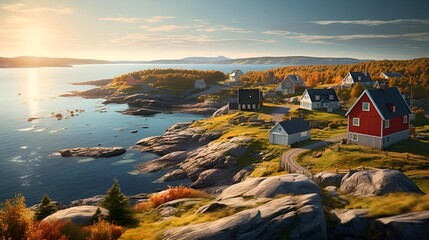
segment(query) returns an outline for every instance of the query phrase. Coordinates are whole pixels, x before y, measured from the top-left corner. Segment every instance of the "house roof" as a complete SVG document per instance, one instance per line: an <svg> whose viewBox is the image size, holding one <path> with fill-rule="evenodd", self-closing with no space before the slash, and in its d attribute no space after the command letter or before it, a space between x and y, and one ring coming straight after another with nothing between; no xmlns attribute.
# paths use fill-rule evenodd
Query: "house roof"
<svg viewBox="0 0 429 240"><path fill-rule="evenodd" d="M404 115L411 114L411 111L408 105L399 91L397 87L392 88L370 89L366 89L356 101L346 114L347 116L363 96L367 94L370 99L383 120L387 120L392 118L399 117ZM395 106L395 112L391 111L391 106Z"/></svg>
<svg viewBox="0 0 429 240"><path fill-rule="evenodd" d="M141 80L141 79L140 75L136 74L128 74L131 76L136 80Z"/></svg>
<svg viewBox="0 0 429 240"><path fill-rule="evenodd" d="M338 97L335 91L335 89L308 89L304 90L308 93L312 102L321 101L324 99L335 102L338 101ZM315 96L318 95L320 96L320 100L316 100ZM333 95L333 99L329 99L329 95Z"/></svg>
<svg viewBox="0 0 429 240"><path fill-rule="evenodd" d="M310 130L311 129L308 123L302 118L297 118L289 120L288 120L277 123L282 126L282 127L286 132L288 135L293 134L301 132Z"/></svg>
<svg viewBox="0 0 429 240"><path fill-rule="evenodd" d="M242 71L238 69L234 69L229 76L233 77L239 74L243 74L243 72Z"/></svg>
<svg viewBox="0 0 429 240"><path fill-rule="evenodd" d="M294 88L294 84L291 79L287 78L285 78L280 84L281 88L284 89L292 89Z"/></svg>
<svg viewBox="0 0 429 240"><path fill-rule="evenodd" d="M403 76L401 73L397 72L382 72L383 74L389 78L398 78Z"/></svg>
<svg viewBox="0 0 429 240"><path fill-rule="evenodd" d="M370 76L369 75L369 74L366 75L362 72L350 72L350 74L354 82L356 83L361 82L359 83L366 82L373 82ZM360 81L359 79L360 76Z"/></svg>
<svg viewBox="0 0 429 240"><path fill-rule="evenodd" d="M285 79L289 79L295 84L304 84L304 82L300 76L295 74L293 75L289 75L284 78L285 81Z"/></svg>
<svg viewBox="0 0 429 240"><path fill-rule="evenodd" d="M259 89L238 89L238 103L241 104L259 104L260 102L261 96L260 96L261 94Z"/></svg>

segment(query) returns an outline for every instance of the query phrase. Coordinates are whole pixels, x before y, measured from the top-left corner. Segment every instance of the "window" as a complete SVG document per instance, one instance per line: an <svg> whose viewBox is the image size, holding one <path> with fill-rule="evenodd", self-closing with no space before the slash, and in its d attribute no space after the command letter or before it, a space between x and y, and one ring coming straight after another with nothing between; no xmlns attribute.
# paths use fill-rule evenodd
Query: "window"
<svg viewBox="0 0 429 240"><path fill-rule="evenodd" d="M395 112L396 112L396 106L392 106L392 111Z"/></svg>
<svg viewBox="0 0 429 240"><path fill-rule="evenodd" d="M320 100L320 96L319 95L315 95L315 100Z"/></svg>
<svg viewBox="0 0 429 240"><path fill-rule="evenodd" d="M282 128L280 127L279 126L278 131L282 131Z"/></svg>
<svg viewBox="0 0 429 240"><path fill-rule="evenodd" d="M252 105L253 109L256 109L256 104L254 104Z"/></svg>
<svg viewBox="0 0 429 240"><path fill-rule="evenodd" d="M333 95L329 95L329 100L333 100L334 98L334 96Z"/></svg>
<svg viewBox="0 0 429 240"><path fill-rule="evenodd" d="M301 137L306 137L308 134L308 132L306 131L302 132L301 133Z"/></svg>
<svg viewBox="0 0 429 240"><path fill-rule="evenodd" d="M369 111L370 110L370 106L369 102L363 102L362 105L362 110L365 111Z"/></svg>
<svg viewBox="0 0 429 240"><path fill-rule="evenodd" d="M407 123L408 121L408 116L406 115L404 116L403 117L403 123Z"/></svg>
<svg viewBox="0 0 429 240"><path fill-rule="evenodd" d="M358 135L356 134L352 134L352 141L358 141Z"/></svg>
<svg viewBox="0 0 429 240"><path fill-rule="evenodd" d="M358 76L358 81L361 81L361 76Z"/></svg>
<svg viewBox="0 0 429 240"><path fill-rule="evenodd" d="M246 109L246 104L242 104L242 109Z"/></svg>
<svg viewBox="0 0 429 240"><path fill-rule="evenodd" d="M390 126L390 120L385 120L385 128L389 128Z"/></svg>
<svg viewBox="0 0 429 240"><path fill-rule="evenodd" d="M360 119L358 118L353 118L353 122L352 125L355 126L360 126Z"/></svg>
<svg viewBox="0 0 429 240"><path fill-rule="evenodd" d="M247 108L250 109L251 109L251 104L247 104Z"/></svg>

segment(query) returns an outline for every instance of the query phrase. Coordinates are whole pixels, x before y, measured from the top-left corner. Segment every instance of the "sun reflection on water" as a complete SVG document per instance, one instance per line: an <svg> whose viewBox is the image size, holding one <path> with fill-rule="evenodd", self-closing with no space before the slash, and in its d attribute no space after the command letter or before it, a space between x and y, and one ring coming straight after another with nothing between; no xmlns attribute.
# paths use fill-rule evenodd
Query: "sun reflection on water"
<svg viewBox="0 0 429 240"><path fill-rule="evenodd" d="M33 68L29 68L28 71L27 84L27 88L28 104L30 116L35 116L40 110L40 102L39 104L40 98L39 80L38 75L38 69Z"/></svg>

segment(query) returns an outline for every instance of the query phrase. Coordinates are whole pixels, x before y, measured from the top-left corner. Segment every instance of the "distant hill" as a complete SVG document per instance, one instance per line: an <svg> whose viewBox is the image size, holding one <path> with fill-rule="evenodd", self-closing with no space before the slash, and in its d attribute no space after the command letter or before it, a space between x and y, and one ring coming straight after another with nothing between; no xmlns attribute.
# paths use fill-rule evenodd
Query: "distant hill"
<svg viewBox="0 0 429 240"><path fill-rule="evenodd" d="M189 57L181 59L173 59L159 60L147 61L143 63L150 64L207 64L220 62L224 61L233 60L223 56L220 56L216 57Z"/></svg>
<svg viewBox="0 0 429 240"><path fill-rule="evenodd" d="M223 60L215 63L222 64L248 64L271 65L289 65L293 66L302 65L322 65L345 64L351 64L369 61L370 60L361 60L353 58L342 58L320 57L296 56L289 56L285 57L262 57L246 58Z"/></svg>
<svg viewBox="0 0 429 240"><path fill-rule="evenodd" d="M101 60L85 59L63 58L34 57L30 56L20 56L22 57L6 58L0 57L0 68L15 68L38 67L70 67L71 65L88 64L98 64L111 63L108 61Z"/></svg>

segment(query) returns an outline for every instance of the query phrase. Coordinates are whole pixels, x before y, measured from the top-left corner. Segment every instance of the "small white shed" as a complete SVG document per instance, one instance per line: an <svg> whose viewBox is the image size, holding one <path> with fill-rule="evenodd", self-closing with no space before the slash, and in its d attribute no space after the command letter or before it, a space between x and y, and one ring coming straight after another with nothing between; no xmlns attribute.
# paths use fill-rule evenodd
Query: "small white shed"
<svg viewBox="0 0 429 240"><path fill-rule="evenodd" d="M198 79L200 80L195 80L194 84L194 88L197 89L203 89L207 88L207 84L206 83L203 79Z"/></svg>
<svg viewBox="0 0 429 240"><path fill-rule="evenodd" d="M294 119L283 121L276 124L269 132L269 142L272 144L285 145L285 146L289 145L309 139L310 139L310 127L308 123L302 118Z"/></svg>

